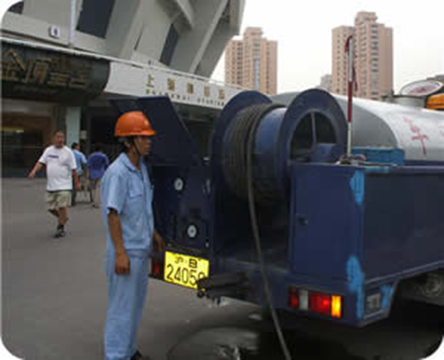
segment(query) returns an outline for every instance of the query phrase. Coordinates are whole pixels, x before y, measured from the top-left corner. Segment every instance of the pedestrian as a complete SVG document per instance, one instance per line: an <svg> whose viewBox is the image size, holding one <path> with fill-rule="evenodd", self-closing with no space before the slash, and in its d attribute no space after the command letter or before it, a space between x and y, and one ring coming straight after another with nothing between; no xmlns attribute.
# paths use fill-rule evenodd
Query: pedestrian
<svg viewBox="0 0 444 360"><path fill-rule="evenodd" d="M85 156L80 150L80 146L78 143L74 142L71 147L72 150L75 158L76 164L76 169L79 180L81 186L81 188L84 183L83 179L84 177L84 168L86 168L87 162L87 160ZM72 194L72 200L71 205L75 207L76 201L76 199L77 191L74 185L73 187Z"/></svg>
<svg viewBox="0 0 444 360"><path fill-rule="evenodd" d="M155 229L152 208L152 190L147 168L144 162L144 156L149 154L151 149L151 137L156 135L149 122L142 112L134 111L121 115L116 124L115 133L122 145L122 152L107 170L102 180L101 196L102 204L101 209L107 232L106 271L108 283L108 296L109 302L106 319L104 342L105 352L105 360L137 360L150 359L141 355L136 346L137 331L145 301L148 282L148 261L151 250L158 251L165 251L165 242Z"/></svg>
<svg viewBox="0 0 444 360"><path fill-rule="evenodd" d="M47 147L27 177L34 178L40 170L46 167L47 183L47 191L46 198L47 208L50 213L58 218L58 223L55 238L65 237L65 226L68 220L68 208L71 203L71 194L73 186L80 191L80 185L76 169L77 168L74 155L70 148L65 145L65 134L61 131L56 131L53 136L53 145Z"/></svg>
<svg viewBox="0 0 444 360"><path fill-rule="evenodd" d="M109 165L109 160L106 154L104 154L100 146L101 145L95 145L93 149L93 153L89 156L88 161L88 165L90 182L90 186L91 202L93 203L93 207L97 207L100 202L99 195L100 197L100 181Z"/></svg>

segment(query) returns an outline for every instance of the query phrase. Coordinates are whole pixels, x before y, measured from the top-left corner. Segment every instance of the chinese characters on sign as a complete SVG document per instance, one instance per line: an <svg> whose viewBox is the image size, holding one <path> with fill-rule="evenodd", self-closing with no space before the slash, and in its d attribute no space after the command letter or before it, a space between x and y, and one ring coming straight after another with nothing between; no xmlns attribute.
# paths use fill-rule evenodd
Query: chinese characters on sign
<svg viewBox="0 0 444 360"><path fill-rule="evenodd" d="M410 138L412 139L410 140L415 140L420 141L422 146L424 156L425 155L427 155L427 150L425 142L425 140L429 140L429 137L425 134L423 134L421 128L414 123L412 119L404 118L404 122L409 125L411 133L416 134Z"/></svg>
<svg viewBox="0 0 444 360"><path fill-rule="evenodd" d="M444 124L442 125L438 125L439 129L439 132L442 138L444 138Z"/></svg>
<svg viewBox="0 0 444 360"><path fill-rule="evenodd" d="M2 67L1 80L25 84L45 85L55 87L86 89L90 83L91 77L91 65L80 63L72 63L69 58L63 55L45 56L44 55L32 58L24 59L24 56L14 49L10 48L2 53Z"/></svg>
<svg viewBox="0 0 444 360"><path fill-rule="evenodd" d="M190 94L194 94L194 84L190 83L187 83L187 93Z"/></svg>
<svg viewBox="0 0 444 360"><path fill-rule="evenodd" d="M189 103L194 103L210 105L218 107L222 107L225 105L226 97L226 90L215 84L209 84L206 81L185 79L170 74L156 73L156 71L151 71L146 74L145 91L145 95L161 95L168 96L173 100Z"/></svg>
<svg viewBox="0 0 444 360"><path fill-rule="evenodd" d="M168 78L168 91L172 91L174 92L176 88L176 85L174 79Z"/></svg>
<svg viewBox="0 0 444 360"><path fill-rule="evenodd" d="M150 74L148 74L148 78L147 85L146 83L147 88L154 88L154 77Z"/></svg>
<svg viewBox="0 0 444 360"><path fill-rule="evenodd" d="M64 100L72 102L81 101L88 97L93 97L99 94L106 84L109 73L109 62L66 54L4 43L2 54L2 69L0 76L3 86L5 97L11 97L40 99L49 101L54 100Z"/></svg>

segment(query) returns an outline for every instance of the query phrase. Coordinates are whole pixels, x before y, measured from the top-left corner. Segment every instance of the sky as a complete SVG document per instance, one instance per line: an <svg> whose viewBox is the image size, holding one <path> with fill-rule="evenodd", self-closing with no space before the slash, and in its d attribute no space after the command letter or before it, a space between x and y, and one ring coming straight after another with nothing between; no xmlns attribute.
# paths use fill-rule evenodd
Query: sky
<svg viewBox="0 0 444 360"><path fill-rule="evenodd" d="M331 73L331 30L335 27L344 25L353 26L356 13L360 11L375 12L378 18L377 22L393 29L394 89L396 93L407 83L444 73L444 33L443 26L444 0L410 1L378 0L310 0L306 1L286 0L246 0L240 35L248 25L262 27L265 38L278 41L278 92L302 90L319 85L321 76ZM224 56L219 62L212 77L224 81Z"/></svg>
<svg viewBox="0 0 444 360"><path fill-rule="evenodd" d="M379 22L393 29L394 61L394 89L396 94L404 84L438 74L444 74L444 32L442 28L444 8L444 0L403 1L387 0L310 0L306 1L288 0L246 0L240 35L247 26L261 26L266 38L278 41L278 92L302 90L319 85L321 76L331 73L331 30L335 27L343 25L353 26L355 16L358 11L375 11ZM224 57L222 56L212 76L215 79L224 81ZM0 0L0 17L4 14L7 8L18 0Z"/></svg>

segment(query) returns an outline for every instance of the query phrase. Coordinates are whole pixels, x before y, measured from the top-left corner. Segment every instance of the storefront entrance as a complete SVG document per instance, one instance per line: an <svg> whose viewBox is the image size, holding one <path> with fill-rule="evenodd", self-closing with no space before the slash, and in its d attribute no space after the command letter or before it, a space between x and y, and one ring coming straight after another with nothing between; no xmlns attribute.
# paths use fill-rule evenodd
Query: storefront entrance
<svg viewBox="0 0 444 360"><path fill-rule="evenodd" d="M7 104L3 103L3 109L1 125L2 157L2 177L19 177L26 176L40 156L45 148L51 144L51 138L52 134L55 130L54 107L42 104L38 104L36 107L25 101L9 101Z"/></svg>

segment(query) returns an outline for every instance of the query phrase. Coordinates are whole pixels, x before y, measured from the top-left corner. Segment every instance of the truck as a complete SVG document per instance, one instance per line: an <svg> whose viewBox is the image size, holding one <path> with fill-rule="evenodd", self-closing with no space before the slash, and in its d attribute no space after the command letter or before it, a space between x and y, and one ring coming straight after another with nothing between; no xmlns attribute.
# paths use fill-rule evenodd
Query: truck
<svg viewBox="0 0 444 360"><path fill-rule="evenodd" d="M243 91L232 98L221 111L212 131L204 135L190 132L167 96L156 96L116 100L112 103L120 113L140 109L150 120L158 135L154 138L149 163L154 191L153 206L157 230L169 241L165 254L152 254L151 277L176 285L193 289L199 297L237 299L307 317L361 328L389 317L395 299L411 299L440 307L444 306L444 112L360 99L353 102L352 155L346 157L347 131L347 98L318 89L269 97L256 91Z"/></svg>

